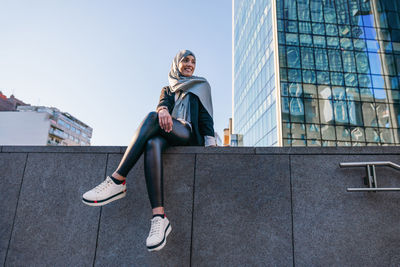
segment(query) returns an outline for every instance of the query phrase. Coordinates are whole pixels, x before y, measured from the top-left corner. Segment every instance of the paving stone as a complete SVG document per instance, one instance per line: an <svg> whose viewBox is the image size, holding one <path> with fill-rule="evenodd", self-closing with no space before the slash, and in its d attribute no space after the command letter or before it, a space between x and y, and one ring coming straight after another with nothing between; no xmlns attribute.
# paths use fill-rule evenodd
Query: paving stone
<svg viewBox="0 0 400 267"><path fill-rule="evenodd" d="M100 177L104 177L105 173L107 154L99 154L55 153L33 153L29 155L23 181L11 243L6 266L90 266L93 262L96 244L96 237L99 219L99 210L85 205L80 201L83 193L94 186Z"/></svg>
<svg viewBox="0 0 400 267"><path fill-rule="evenodd" d="M400 192L358 193L345 192L347 187L365 187L362 177L365 177L365 168L339 168L339 162L382 161L392 161L400 163L400 156L372 155L304 155L291 157L291 164L293 187L294 251L296 266L400 266L400 255L398 251L400 244L400 196ZM378 186L383 187L400 187L400 172L386 167L377 167Z"/></svg>
<svg viewBox="0 0 400 267"><path fill-rule="evenodd" d="M290 185L288 156L282 155L269 156L245 155L197 155L196 170L192 260L193 266L290 266L293 262L292 255Z"/></svg>
<svg viewBox="0 0 400 267"><path fill-rule="evenodd" d="M0 264L4 263L11 235L15 212L17 207L18 197L23 175L27 155L23 153L14 154L6 153L1 153L0 156L0 227Z"/></svg>
<svg viewBox="0 0 400 267"><path fill-rule="evenodd" d="M193 191L194 163L194 155L174 154L164 155L164 188L166 213L171 223L172 231L168 237L166 246L159 252L148 252L145 243L150 228L151 208L146 189L142 157L127 176L127 196L123 199L114 202L102 208L101 220L96 261L96 266L190 266L190 253L191 231ZM118 155L110 155L108 163L108 173L111 174L117 166L122 156Z"/></svg>

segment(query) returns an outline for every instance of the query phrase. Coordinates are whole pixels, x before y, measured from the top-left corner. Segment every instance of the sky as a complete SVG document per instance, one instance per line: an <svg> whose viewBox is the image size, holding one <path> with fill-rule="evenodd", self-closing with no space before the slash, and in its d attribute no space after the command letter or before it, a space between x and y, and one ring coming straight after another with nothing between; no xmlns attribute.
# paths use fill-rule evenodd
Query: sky
<svg viewBox="0 0 400 267"><path fill-rule="evenodd" d="M182 49L190 49L196 56L196 69L194 75L205 77L211 85L214 110L214 129L222 137L232 113L232 5L231 0L204 0L200 1L156 0L149 1L133 0L0 0L0 89L8 98L12 93L17 98L32 105L55 107L64 112L69 113L93 128L92 145L128 145L135 130L148 112L155 110L162 87L168 85L168 73L174 56Z"/></svg>

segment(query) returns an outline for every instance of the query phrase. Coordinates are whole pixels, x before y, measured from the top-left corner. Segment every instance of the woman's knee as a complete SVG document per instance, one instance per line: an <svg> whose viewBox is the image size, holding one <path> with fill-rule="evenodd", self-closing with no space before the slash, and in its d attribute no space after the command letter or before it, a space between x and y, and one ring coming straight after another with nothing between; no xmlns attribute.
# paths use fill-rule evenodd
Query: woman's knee
<svg viewBox="0 0 400 267"><path fill-rule="evenodd" d="M146 150L151 150L158 149L162 147L162 140L159 139L161 138L157 136L152 138L151 137L148 141L147 139L146 146Z"/></svg>
<svg viewBox="0 0 400 267"><path fill-rule="evenodd" d="M143 122L146 125L153 125L153 124L158 126L159 124L158 120L158 116L157 112L153 111L151 112L149 112L145 118Z"/></svg>

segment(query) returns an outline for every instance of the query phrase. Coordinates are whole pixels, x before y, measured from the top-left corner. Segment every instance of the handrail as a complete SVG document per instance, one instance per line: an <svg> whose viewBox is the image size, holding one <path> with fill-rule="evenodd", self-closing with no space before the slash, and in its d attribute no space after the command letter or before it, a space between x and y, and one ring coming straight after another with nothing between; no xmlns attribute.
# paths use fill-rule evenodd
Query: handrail
<svg viewBox="0 0 400 267"><path fill-rule="evenodd" d="M398 170L400 170L400 165L394 163L389 161L377 161L375 162L353 162L339 163L340 167L367 167L368 165L383 166L388 166Z"/></svg>
<svg viewBox="0 0 400 267"><path fill-rule="evenodd" d="M377 182L376 172L375 167L378 166L388 166L392 168L400 171L400 165L394 163L389 161L378 161L374 162L351 162L341 163L338 165L342 168L343 167L366 167L366 172L367 176L365 179L365 184L368 185L368 188L347 188L347 192L376 192L381 191L379 192L386 191L400 191L400 188L379 188Z"/></svg>

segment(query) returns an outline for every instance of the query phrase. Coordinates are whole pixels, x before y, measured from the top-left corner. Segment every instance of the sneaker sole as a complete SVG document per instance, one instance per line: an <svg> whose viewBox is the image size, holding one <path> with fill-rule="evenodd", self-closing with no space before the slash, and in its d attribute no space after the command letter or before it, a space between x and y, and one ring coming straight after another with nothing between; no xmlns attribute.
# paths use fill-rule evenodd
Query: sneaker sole
<svg viewBox="0 0 400 267"><path fill-rule="evenodd" d="M172 228L170 224L169 224L167 228L165 236L164 241L160 243L160 244L155 247L151 248L147 247L149 252L153 251L157 251L161 250L166 244L168 234L169 235L172 230Z"/></svg>
<svg viewBox="0 0 400 267"><path fill-rule="evenodd" d="M97 202L90 202L84 199L82 199L82 202L87 205L92 206L103 206L111 202L125 197L126 195L126 189L122 194L118 194L113 197L110 198L104 201L100 202L96 201Z"/></svg>

